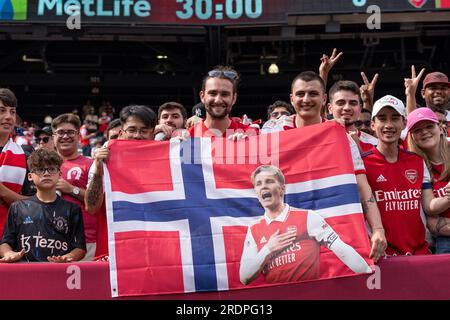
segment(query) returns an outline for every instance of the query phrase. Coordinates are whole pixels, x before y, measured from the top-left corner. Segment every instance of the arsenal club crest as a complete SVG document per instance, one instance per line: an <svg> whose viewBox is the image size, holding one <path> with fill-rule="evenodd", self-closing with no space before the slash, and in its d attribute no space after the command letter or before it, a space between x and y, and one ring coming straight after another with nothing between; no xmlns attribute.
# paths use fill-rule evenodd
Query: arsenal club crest
<svg viewBox="0 0 450 320"><path fill-rule="evenodd" d="M408 180L411 184L414 184L417 180L418 176L418 172L415 170L406 170L405 173L405 175Z"/></svg>
<svg viewBox="0 0 450 320"><path fill-rule="evenodd" d="M411 5L412 5L416 8L421 8L426 4L427 0L408 0Z"/></svg>

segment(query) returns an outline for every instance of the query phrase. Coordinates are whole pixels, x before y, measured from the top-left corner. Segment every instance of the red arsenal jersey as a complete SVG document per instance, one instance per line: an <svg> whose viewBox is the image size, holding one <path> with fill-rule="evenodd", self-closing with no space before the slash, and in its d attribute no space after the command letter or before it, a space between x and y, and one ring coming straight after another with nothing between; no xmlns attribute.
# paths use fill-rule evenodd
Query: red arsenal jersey
<svg viewBox="0 0 450 320"><path fill-rule="evenodd" d="M429 253L428 248L428 244L425 239L425 227L420 214L421 204L420 202L422 189L427 189L431 188L429 173L422 158L415 154L401 149L399 151L398 160L394 163L389 163L381 153L374 147L368 152L362 155L368 180L376 199L378 207L380 211L388 246L386 253L390 255L423 254Z"/></svg>
<svg viewBox="0 0 450 320"><path fill-rule="evenodd" d="M378 139L362 131L359 131L358 129L357 133L358 139L359 137L359 142L362 152L366 152L370 150L375 146L378 144Z"/></svg>
<svg viewBox="0 0 450 320"><path fill-rule="evenodd" d="M276 283L302 281L319 278L319 263L320 243L330 245L337 236L331 228L318 214L313 212L287 206L279 218L270 221L267 217L263 217L260 221L250 227L249 231L259 251L265 246L272 235L278 230L280 234L292 229L296 230L297 236L292 245L287 248L269 255L269 260L264 266L262 272L265 278L268 283Z"/></svg>
<svg viewBox="0 0 450 320"><path fill-rule="evenodd" d="M224 138L238 132L244 132L251 135L257 135L259 132L259 130L249 125L243 124L232 119L231 118L231 123L227 129L222 135ZM216 129L210 129L206 127L203 120L189 129L189 135L192 137L213 137L220 136L221 133Z"/></svg>
<svg viewBox="0 0 450 320"><path fill-rule="evenodd" d="M439 165L432 165L432 174L435 182L434 182L432 186L434 195L436 197L445 197L446 195L445 188L449 181L447 180L442 181L438 181L441 174L444 168L444 167L443 163ZM445 217L450 218L450 209L448 209L448 210L441 214L439 215Z"/></svg>

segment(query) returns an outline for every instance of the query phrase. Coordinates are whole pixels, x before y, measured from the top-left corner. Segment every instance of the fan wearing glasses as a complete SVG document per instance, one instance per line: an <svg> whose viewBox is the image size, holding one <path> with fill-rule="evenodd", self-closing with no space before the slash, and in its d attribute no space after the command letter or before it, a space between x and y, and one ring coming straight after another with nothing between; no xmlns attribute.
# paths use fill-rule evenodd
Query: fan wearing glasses
<svg viewBox="0 0 450 320"><path fill-rule="evenodd" d="M290 116L294 114L295 112L294 108L289 104L285 101L277 100L272 104L268 106L267 110L268 120L277 119L278 119L282 116Z"/></svg>
<svg viewBox="0 0 450 320"><path fill-rule="evenodd" d="M80 154L78 147L80 138L80 133L81 123L79 117L75 114L61 114L52 121L52 130L54 134L53 138L56 149L59 155L63 160L61 167L61 176L57 183L56 189L61 193L63 199L74 203L80 206L82 211L84 224L85 235L87 246L87 253L84 260L92 260L95 251L96 231L96 218L88 214L84 206L85 190L87 185L89 170L93 162L93 160Z"/></svg>
<svg viewBox="0 0 450 320"><path fill-rule="evenodd" d="M63 161L55 151L42 148L30 154L27 162L30 169L28 179L33 181L37 189L37 194L27 199L14 202L9 209L8 218L0 245L0 262L12 263L20 260L32 262L54 262L61 263L77 261L83 258L86 252L86 247L81 210L79 206L63 199L57 195L56 190L58 181L61 175L60 167Z"/></svg>
<svg viewBox="0 0 450 320"><path fill-rule="evenodd" d="M52 137L53 134L50 126L46 126L41 129L36 130L34 134L35 138L36 146L36 150L39 149L55 150L55 146Z"/></svg>
<svg viewBox="0 0 450 320"><path fill-rule="evenodd" d="M109 157L109 152L108 143L105 146L96 150L93 163L89 171L89 180L86 192L85 203L86 209L94 218L97 214L97 234L95 260L108 260L108 239L107 228L106 209L104 205L103 168L103 163L107 161ZM157 121L157 117L154 111L148 107L140 105L133 105L122 108L120 114L121 129L119 135L118 140L154 140L154 132Z"/></svg>
<svg viewBox="0 0 450 320"><path fill-rule="evenodd" d="M363 108L362 110L361 108L361 112L357 121L355 121L355 128L359 131L364 132L374 137L376 137L374 130L371 127L371 111L367 109Z"/></svg>
<svg viewBox="0 0 450 320"><path fill-rule="evenodd" d="M189 135L193 137L211 136L222 137L226 137L231 140L239 140L244 139L249 136L259 134L258 130L254 128L231 119L230 115L233 107L237 99L237 86L239 79L238 73L230 67L224 66L217 66L204 77L202 84L202 89L200 92L200 98L206 109L206 119L198 123L189 129Z"/></svg>

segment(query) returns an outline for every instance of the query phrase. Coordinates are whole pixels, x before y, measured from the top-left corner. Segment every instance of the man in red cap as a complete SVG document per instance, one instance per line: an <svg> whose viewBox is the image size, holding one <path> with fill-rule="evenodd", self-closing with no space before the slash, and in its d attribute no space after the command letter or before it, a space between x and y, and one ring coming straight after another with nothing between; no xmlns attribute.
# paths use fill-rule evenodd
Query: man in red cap
<svg viewBox="0 0 450 320"><path fill-rule="evenodd" d="M425 78L423 82L423 87L421 93L426 103L426 106L430 108L434 111L438 109L444 109L448 110L449 106L449 100L450 96L449 91L450 83L447 76L440 72L433 72L428 74Z"/></svg>
<svg viewBox="0 0 450 320"><path fill-rule="evenodd" d="M421 93L422 96L425 101L426 107L428 107L434 111L442 109L447 110L449 109L450 87L450 83L448 77L443 73L437 72L428 73L423 82ZM420 79L426 69L422 69L420 73L416 76L415 67L412 66L411 78L405 80L405 91L407 99L407 112L408 114L417 108L415 96ZM447 113L447 119L450 120L450 115Z"/></svg>

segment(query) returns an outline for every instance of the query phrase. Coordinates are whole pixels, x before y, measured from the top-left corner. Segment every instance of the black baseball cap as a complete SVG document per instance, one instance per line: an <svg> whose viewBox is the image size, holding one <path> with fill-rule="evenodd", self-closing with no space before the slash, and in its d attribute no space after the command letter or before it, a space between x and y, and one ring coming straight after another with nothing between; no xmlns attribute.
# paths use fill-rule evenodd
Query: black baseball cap
<svg viewBox="0 0 450 320"><path fill-rule="evenodd" d="M192 110L192 114L203 119L207 118L206 117L206 110L204 104L200 102L193 106Z"/></svg>
<svg viewBox="0 0 450 320"><path fill-rule="evenodd" d="M42 128L35 131L34 134L34 135L36 138L40 136L39 135L43 133L48 135L51 136L52 136L52 128L50 126L46 126Z"/></svg>

